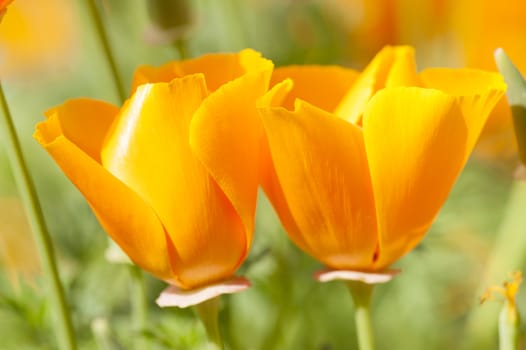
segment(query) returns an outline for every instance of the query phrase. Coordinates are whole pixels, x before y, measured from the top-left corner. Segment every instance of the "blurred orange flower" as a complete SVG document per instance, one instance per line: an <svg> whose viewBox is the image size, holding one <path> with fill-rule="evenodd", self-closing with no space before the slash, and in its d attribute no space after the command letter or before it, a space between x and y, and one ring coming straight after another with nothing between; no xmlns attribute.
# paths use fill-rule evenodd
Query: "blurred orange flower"
<svg viewBox="0 0 526 350"><path fill-rule="evenodd" d="M7 6L12 2L14 1L12 0L0 0L0 20L4 14L5 14Z"/></svg>
<svg viewBox="0 0 526 350"><path fill-rule="evenodd" d="M468 157L489 113L506 89L500 74L473 70L432 69L416 74L413 51L410 47L387 47L378 54L362 74L336 67L286 67L275 70L273 83L285 78L291 78L295 85L283 104L288 108L266 108L260 110L268 141L268 162L262 183L289 236L301 249L333 269L368 271L383 270L417 245L430 227ZM296 108L290 110L293 100Z"/></svg>
<svg viewBox="0 0 526 350"><path fill-rule="evenodd" d="M420 56L420 62L433 63L438 56L441 62L450 62L449 58L456 57L454 52L439 50L443 44L449 44L448 38L449 12L450 8L449 0L434 0L424 1L402 0L327 0L324 5L328 14L340 23L343 30L347 33L352 54L351 58L357 63L363 64L385 45L393 45L406 44L414 46L423 51Z"/></svg>
<svg viewBox="0 0 526 350"><path fill-rule="evenodd" d="M451 1L449 10L452 36L457 40L457 47L460 52L460 57L465 59L462 63L469 67L497 70L493 56L494 51L499 47L504 49L517 63L517 67L522 73L526 73L526 27L523 22L526 17L526 2L519 0L463 0L458 2ZM513 131L510 108L504 98L497 106L492 114L482 135L478 154L491 158L516 156L517 151Z"/></svg>
<svg viewBox="0 0 526 350"><path fill-rule="evenodd" d="M84 99L71 100L47 112L47 120L37 126L35 137L87 199L97 217L110 236L136 264L158 277L184 289L194 289L230 278L246 257L252 242L257 191L259 180L259 152L262 129L256 110L256 101L266 93L273 65L254 51L245 50L237 54L214 54L187 61L170 63L177 71L170 72L150 67L138 68L134 88L133 96L121 108L99 101Z"/></svg>
<svg viewBox="0 0 526 350"><path fill-rule="evenodd" d="M423 1L402 0L330 0L325 3L329 14L341 22L349 37L349 44L352 48L352 59L360 64L385 45L405 44L415 46L421 54L419 62L423 68L439 62L448 66L477 68L496 71L493 55L494 50L502 46L518 63L518 67L522 72L526 72L526 27L523 22L526 17L526 2L519 0L438 0ZM477 155L487 159L503 158L510 159L516 155L516 146L513 135L510 107L503 98L491 114L476 150Z"/></svg>
<svg viewBox="0 0 526 350"><path fill-rule="evenodd" d="M41 72L46 68L64 68L62 63L71 58L77 41L76 13L71 1L65 0L47 0L44 6L36 0L17 0L12 3L3 18L0 30L0 76L4 78L9 77L29 77L36 71ZM1 1L0 7L9 5L10 1Z"/></svg>

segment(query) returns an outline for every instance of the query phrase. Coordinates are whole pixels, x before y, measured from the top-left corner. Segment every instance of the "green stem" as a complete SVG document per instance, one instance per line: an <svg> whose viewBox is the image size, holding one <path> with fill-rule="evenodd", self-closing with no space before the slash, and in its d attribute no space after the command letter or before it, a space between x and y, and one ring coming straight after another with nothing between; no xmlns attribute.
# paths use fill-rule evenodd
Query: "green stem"
<svg viewBox="0 0 526 350"><path fill-rule="evenodd" d="M115 89L121 103L126 100L127 95L126 95L124 86L120 77L117 66L116 61L112 52L107 33L103 22L97 7L95 0L88 0L88 5L90 13L89 17L93 20L97 36L104 53L106 61L108 62L115 86Z"/></svg>
<svg viewBox="0 0 526 350"><path fill-rule="evenodd" d="M515 306L511 306L507 300L501 310L499 317L499 350L519 350L519 343L520 327L519 316Z"/></svg>
<svg viewBox="0 0 526 350"><path fill-rule="evenodd" d="M94 335L95 341L99 350L114 350L123 349L113 341L110 327L107 320L102 318L97 318L92 322L91 327L93 335Z"/></svg>
<svg viewBox="0 0 526 350"><path fill-rule="evenodd" d="M210 346L210 350L222 350L224 349L218 325L219 297L215 297L195 306L194 307L197 314L201 320L204 326L209 340Z"/></svg>
<svg viewBox="0 0 526 350"><path fill-rule="evenodd" d="M138 266L132 265L130 267L132 287L132 314L135 330L139 333L135 338L136 340L134 345L135 349L140 350L147 349L146 341L142 335L142 332L148 328L147 320L148 308L144 276L144 275Z"/></svg>
<svg viewBox="0 0 526 350"><path fill-rule="evenodd" d="M478 296L483 294L488 285L498 284L502 276L514 270L520 270L525 261L524 250L526 246L526 221L523 216L526 211L526 181L516 181L511 188L503 219L497 233L496 238L492 245L493 249L487 260L487 264L476 294ZM463 349L480 349L489 344L496 344L496 336L495 321L498 316L499 309L496 305L488 304L481 308L478 301L473 305L467 320Z"/></svg>
<svg viewBox="0 0 526 350"><path fill-rule="evenodd" d="M180 60L184 60L188 58L189 57L188 52L187 42L185 39L181 38L182 39L179 39L174 42L174 46L179 54L179 58Z"/></svg>
<svg viewBox="0 0 526 350"><path fill-rule="evenodd" d="M231 49L239 49L247 47L247 43L251 40L248 40L245 25L243 21L244 18L242 9L240 7L240 0L227 0L221 4L227 19L225 24L228 26L228 37L230 40Z"/></svg>
<svg viewBox="0 0 526 350"><path fill-rule="evenodd" d="M95 0L88 0L90 15L94 23L97 36L104 53L105 58L109 65L117 95L121 104L126 100L126 95L123 83L119 74L115 58L113 54L106 30L98 9ZM146 329L148 321L147 304L144 276L143 272L137 266L132 266L131 271L131 278L133 286L132 315L133 323L137 330L141 331ZM135 349L145 349L144 340L142 336L138 336L135 345Z"/></svg>
<svg viewBox="0 0 526 350"><path fill-rule="evenodd" d="M93 20L97 36L103 50L105 58L109 65L117 95L121 104L126 100L126 95L123 83L119 74L115 58L112 51L108 36L98 9L95 0L88 0L90 16ZM147 302L144 278L143 272L137 266L132 266L131 271L131 278L133 286L132 314L133 323L137 330L141 331L146 329L148 321L147 308ZM135 349L145 349L144 340L142 336L138 336L135 345Z"/></svg>
<svg viewBox="0 0 526 350"><path fill-rule="evenodd" d="M371 298L374 285L356 281L349 281L347 284L353 299L355 307L355 318L359 349L362 350L374 350L374 339L373 330L370 313Z"/></svg>
<svg viewBox="0 0 526 350"><path fill-rule="evenodd" d="M14 178L27 215L31 225L39 256L42 264L47 287L50 289L49 294L53 310L55 314L57 334L60 349L64 349L73 350L77 348L72 323L64 293L60 280L51 239L47 229L36 191L25 162L22 151L3 90L0 84L0 105L4 136Z"/></svg>

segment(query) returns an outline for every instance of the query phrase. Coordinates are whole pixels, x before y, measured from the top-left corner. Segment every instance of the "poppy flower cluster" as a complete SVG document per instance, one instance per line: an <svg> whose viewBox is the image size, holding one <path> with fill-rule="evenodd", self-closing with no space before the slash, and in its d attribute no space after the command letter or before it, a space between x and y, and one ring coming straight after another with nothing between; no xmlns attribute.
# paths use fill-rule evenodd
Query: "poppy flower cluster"
<svg viewBox="0 0 526 350"><path fill-rule="evenodd" d="M35 137L85 197L104 229L137 265L184 292L197 291L229 281L247 256L252 242L258 186L263 187L291 240L307 253L331 269L364 272L383 271L419 243L432 223L472 150L488 115L506 90L499 74L476 70L433 69L417 72L412 48L406 47L386 47L360 72L336 66L293 66L274 69L272 62L247 49L235 54L212 54L159 67L139 66L134 76L131 96L122 107L91 99L73 99L48 111L44 122L37 125Z"/></svg>

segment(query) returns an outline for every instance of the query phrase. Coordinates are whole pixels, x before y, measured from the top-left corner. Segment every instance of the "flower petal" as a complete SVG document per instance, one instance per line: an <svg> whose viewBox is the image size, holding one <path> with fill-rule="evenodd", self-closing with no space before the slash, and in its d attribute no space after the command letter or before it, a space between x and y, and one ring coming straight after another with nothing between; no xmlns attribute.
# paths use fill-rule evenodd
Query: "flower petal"
<svg viewBox="0 0 526 350"><path fill-rule="evenodd" d="M336 108L334 113L341 118L360 125L363 112L368 101L373 96L375 92L384 86L389 70L394 59L394 47L386 46L378 53L356 80L355 83L343 98Z"/></svg>
<svg viewBox="0 0 526 350"><path fill-rule="evenodd" d="M199 160L192 153L189 142L189 130L191 121L196 111L208 94L203 75L197 74L174 80L170 83L145 84L141 86L123 108L114 129L107 139L102 154L103 165L111 172L138 193L155 211L164 225L174 245L169 247L175 278L172 282L185 289L193 288L229 277L237 269L246 253L246 239L241 220L227 198Z"/></svg>
<svg viewBox="0 0 526 350"><path fill-rule="evenodd" d="M176 78L182 78L185 74L181 66L181 62L177 61L172 61L158 67L147 65L142 65L137 68L134 73L132 80L131 94L134 94L139 86L145 84L149 83L164 82L169 82Z"/></svg>
<svg viewBox="0 0 526 350"><path fill-rule="evenodd" d="M248 72L256 71L272 68L272 62L261 57L261 54L251 49L245 49L238 53L224 54L226 53L212 54L204 55L194 59L181 61L173 61L159 67L145 66L140 66L135 72L132 83L132 93L141 84L157 82L169 82L175 78L179 78L188 75L200 73L204 74L209 91L214 91L224 84L240 77Z"/></svg>
<svg viewBox="0 0 526 350"><path fill-rule="evenodd" d="M283 106L289 110L293 110L296 98L304 100L328 112L333 112L336 107L358 77L358 72L351 69L347 69L336 66L314 66L289 66L277 68L272 75L271 82L271 86L288 78L292 80L294 84L291 92L285 100Z"/></svg>
<svg viewBox="0 0 526 350"><path fill-rule="evenodd" d="M472 150L485 123L488 116L504 94L506 89L506 85L501 75L497 73L477 70L473 69L461 69L433 68L424 70L420 73L420 77L425 87L435 88L455 96L459 99L463 114L468 126L468 131L469 135L465 152L465 158L467 159Z"/></svg>
<svg viewBox="0 0 526 350"><path fill-rule="evenodd" d="M427 231L447 196L464 163L468 137L465 121L455 98L436 90L417 88L390 88L378 92L370 102L366 110L363 125L364 137L370 169L378 221L379 245L379 255L376 264L377 270L386 267L416 245Z"/></svg>
<svg viewBox="0 0 526 350"><path fill-rule="evenodd" d="M269 187L266 183L265 189L281 219L286 218L282 222L292 240L308 253L333 268L347 268L366 269L371 266L377 242L375 212L367 163L361 130L353 125L306 103L299 102L294 113L281 108L260 110L268 139L271 153L276 172L276 177Z"/></svg>
<svg viewBox="0 0 526 350"><path fill-rule="evenodd" d="M258 101L267 91L271 70L270 65L269 68L258 72L248 73L240 78L226 84L209 96L202 104L195 114L190 127L190 145L196 157L200 160L231 202L243 222L247 237L247 253L252 241L254 218L260 174L260 153L263 130L256 108Z"/></svg>
<svg viewBox="0 0 526 350"><path fill-rule="evenodd" d="M342 118L359 125L361 124L363 113L370 98L379 90L384 87L407 86L418 86L420 83L416 71L416 65L414 55L414 48L407 46L386 46L379 52L358 78L353 86L342 100L334 113Z"/></svg>
<svg viewBox="0 0 526 350"><path fill-rule="evenodd" d="M67 101L63 104L45 112L46 118L54 115L58 118L61 131L65 137L96 161L100 163L100 155L101 149L105 136L119 111L118 107L102 101L81 98Z"/></svg>
<svg viewBox="0 0 526 350"><path fill-rule="evenodd" d="M410 86L420 86L420 80L417 73L414 48L407 46L393 46L394 58L385 82L385 87Z"/></svg>
<svg viewBox="0 0 526 350"><path fill-rule="evenodd" d="M258 99L256 104L258 108L273 107L277 107L282 106L289 93L292 91L294 84L291 79L286 79L276 84L268 91L264 95Z"/></svg>
<svg viewBox="0 0 526 350"><path fill-rule="evenodd" d="M273 162L271 156L267 137L264 132L261 141L261 151L260 156L261 168L261 175L260 182L268 198L273 204L282 223L285 227L289 228L289 232L298 232L298 229L285 200L283 192L279 183ZM258 102L258 108L273 107L277 107L281 105L287 93L291 91L293 84L292 80L288 79L274 85Z"/></svg>
<svg viewBox="0 0 526 350"><path fill-rule="evenodd" d="M68 108L58 108L49 113L48 120L37 125L37 129L34 136L38 141L54 159L61 169L85 197L98 218L101 224L107 232L135 263L159 278L167 279L173 277L166 251L166 237L163 227L154 211L135 193L108 172L95 160L62 134L60 120L69 119L69 116L60 116L62 112L75 113L70 104ZM83 111L77 111L80 115Z"/></svg>

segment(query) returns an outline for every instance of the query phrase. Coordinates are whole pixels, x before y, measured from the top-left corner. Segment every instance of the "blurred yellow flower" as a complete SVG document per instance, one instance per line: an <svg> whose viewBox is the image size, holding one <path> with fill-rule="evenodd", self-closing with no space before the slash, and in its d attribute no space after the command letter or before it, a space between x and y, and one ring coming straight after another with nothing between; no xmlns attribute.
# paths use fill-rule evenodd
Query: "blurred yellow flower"
<svg viewBox="0 0 526 350"><path fill-rule="evenodd" d="M504 281L501 286L495 285L488 288L480 298L481 304L488 300L493 300L495 293L500 294L504 299L504 304L499 316L499 349L519 349L520 331L520 316L516 301L516 297L523 279L521 271L515 271L509 274L511 281Z"/></svg>
<svg viewBox="0 0 526 350"><path fill-rule="evenodd" d="M71 100L47 112L47 120L37 126L36 138L86 198L102 225L113 239L135 263L159 278L184 289L194 289L230 278L246 257L252 242L257 191L259 180L259 147L263 130L256 111L256 101L267 92L273 65L254 51L245 50L237 54L214 54L187 61L170 63L175 69L172 73L163 68L141 67L136 74L134 93L122 108L99 101L84 99Z"/></svg>
<svg viewBox="0 0 526 350"><path fill-rule="evenodd" d="M0 30L0 76L4 78L15 77L27 77L46 68L53 67L58 70L71 57L77 41L76 13L71 1L65 0L47 0L44 5L35 0L17 0L12 3L3 18ZM6 5L5 0L2 5Z"/></svg>
<svg viewBox="0 0 526 350"><path fill-rule="evenodd" d="M265 190L291 239L303 250L331 268L364 271L382 271L419 243L431 225L469 155L489 113L506 89L500 74L473 70L430 69L417 74L411 47L385 47L361 74L335 67L285 67L276 70L272 81L276 82L289 77L294 83L294 87L284 102L285 107L291 108L291 102L295 100L295 109L267 108L260 110L268 141L268 162L262 182Z"/></svg>
<svg viewBox="0 0 526 350"><path fill-rule="evenodd" d="M20 280L30 284L40 272L40 266L36 249L31 233L30 227L25 215L23 206L19 200L14 198L0 198L0 265L15 288L19 285Z"/></svg>
<svg viewBox="0 0 526 350"><path fill-rule="evenodd" d="M510 277L511 281L503 281L502 286L498 285L495 285L488 288L483 294L480 299L480 302L483 303L489 300L494 300L494 293L500 294L505 300L508 304L510 308L516 309L516 296L518 292L520 286L523 280L522 273L521 271L515 271L510 273Z"/></svg>

